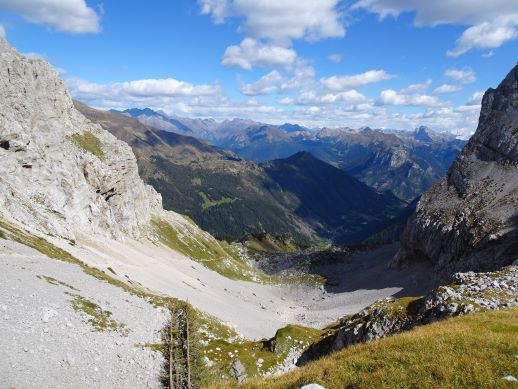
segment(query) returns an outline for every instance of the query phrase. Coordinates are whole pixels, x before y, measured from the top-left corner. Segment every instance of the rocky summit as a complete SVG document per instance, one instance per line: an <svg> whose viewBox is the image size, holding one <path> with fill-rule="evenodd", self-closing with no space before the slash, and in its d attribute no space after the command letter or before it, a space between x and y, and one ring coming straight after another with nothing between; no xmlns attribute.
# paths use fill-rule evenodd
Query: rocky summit
<svg viewBox="0 0 518 389"><path fill-rule="evenodd" d="M444 279L456 271L472 270L477 271L495 270L502 266L510 264L518 255L518 182L516 178L518 173L518 66L513 69L496 89L489 89L483 97L479 124L476 132L456 159L443 179L423 195L414 214L409 221L401 240L401 248L396 259L398 264L422 260L431 261L435 266L439 280Z"/></svg>

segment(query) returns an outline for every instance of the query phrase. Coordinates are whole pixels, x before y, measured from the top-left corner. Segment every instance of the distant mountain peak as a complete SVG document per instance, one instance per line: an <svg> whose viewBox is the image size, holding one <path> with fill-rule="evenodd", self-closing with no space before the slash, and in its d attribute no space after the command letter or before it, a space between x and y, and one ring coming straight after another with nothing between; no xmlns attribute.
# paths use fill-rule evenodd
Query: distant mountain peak
<svg viewBox="0 0 518 389"><path fill-rule="evenodd" d="M424 142L428 142L432 141L432 137L430 136L431 132L432 132L430 128L425 126L421 126L417 128L416 128L414 132L414 139L420 141Z"/></svg>
<svg viewBox="0 0 518 389"><path fill-rule="evenodd" d="M151 116L156 115L159 113L149 108L142 108L144 109L136 108L132 108L122 111L122 113L128 114L133 117L137 117L142 115Z"/></svg>

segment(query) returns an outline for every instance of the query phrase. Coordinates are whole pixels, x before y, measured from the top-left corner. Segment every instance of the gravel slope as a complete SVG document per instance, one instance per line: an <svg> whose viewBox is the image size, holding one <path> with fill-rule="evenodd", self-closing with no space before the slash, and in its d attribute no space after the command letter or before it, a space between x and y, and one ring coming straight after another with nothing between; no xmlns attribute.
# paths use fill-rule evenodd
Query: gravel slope
<svg viewBox="0 0 518 389"><path fill-rule="evenodd" d="M284 285L278 286L231 280L162 246L151 243L126 239L124 243L103 238L82 236L75 247L60 241L53 241L89 265L108 271L108 266L123 280L137 282L156 293L173 296L187 301L197 308L216 317L233 327L246 338L257 339L272 337L278 329L288 324L298 324L315 327L323 327L346 314L357 312L379 299L394 295L424 291L426 284L416 276L416 268L399 271L386 269L398 246L387 246L376 250L359 253L347 258L345 262L341 262L322 269L323 273L333 273L335 286L328 292L317 287Z"/></svg>
<svg viewBox="0 0 518 389"><path fill-rule="evenodd" d="M7 388L155 388L159 387L158 378L162 360L161 355L137 344L158 342L158 333L165 319L164 313L150 305L143 299L129 294L118 288L87 275L77 266L47 258L36 251L13 242L0 239L0 334L0 349L2 353L0 360L0 388ZM81 311L74 311L72 301L81 297L112 313L109 318L125 328L99 332L87 321L93 318Z"/></svg>

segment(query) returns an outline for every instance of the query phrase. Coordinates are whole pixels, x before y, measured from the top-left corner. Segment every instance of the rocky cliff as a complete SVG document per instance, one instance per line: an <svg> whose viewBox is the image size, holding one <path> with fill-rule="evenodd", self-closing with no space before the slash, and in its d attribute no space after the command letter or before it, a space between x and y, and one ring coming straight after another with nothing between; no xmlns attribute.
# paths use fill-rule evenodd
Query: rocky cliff
<svg viewBox="0 0 518 389"><path fill-rule="evenodd" d="M473 136L456 159L443 179L422 196L415 213L410 219L402 238L400 251L396 259L399 265L409 261L424 260L431 261L436 267L439 280L444 279L456 271L472 270L477 271L494 270L511 263L518 255L518 66L513 69L496 89L489 89L484 95L478 128Z"/></svg>
<svg viewBox="0 0 518 389"><path fill-rule="evenodd" d="M129 146L87 119L76 110L63 82L58 77L58 73L47 63L40 59L27 58L19 54L0 38L0 164L2 171L0 178L0 217L22 224L34 230L72 240L78 232L95 234L121 240L125 236L140 238L146 235L151 217L156 214L163 214L160 195L139 178L136 160ZM165 217L175 219L177 215L170 213Z"/></svg>

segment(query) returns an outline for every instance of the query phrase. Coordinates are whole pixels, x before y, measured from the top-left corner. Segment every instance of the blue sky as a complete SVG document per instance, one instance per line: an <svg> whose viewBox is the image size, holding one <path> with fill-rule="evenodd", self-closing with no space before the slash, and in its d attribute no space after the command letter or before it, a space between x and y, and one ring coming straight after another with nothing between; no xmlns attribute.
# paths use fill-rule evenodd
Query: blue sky
<svg viewBox="0 0 518 389"><path fill-rule="evenodd" d="M73 96L97 108L149 107L180 116L225 118L240 117L273 123L294 122L313 127L331 126L372 127L411 129L419 125L466 135L474 131L478 117L481 92L497 84L518 61L518 0L436 0L432 2L417 0L192 0L158 1L0 0L0 33L22 53L43 57L59 69Z"/></svg>

